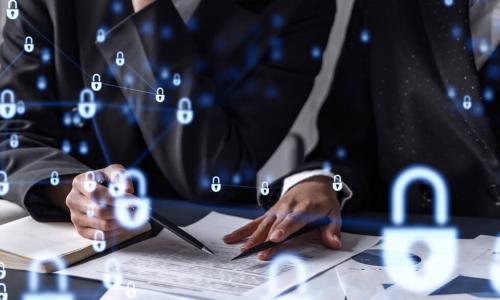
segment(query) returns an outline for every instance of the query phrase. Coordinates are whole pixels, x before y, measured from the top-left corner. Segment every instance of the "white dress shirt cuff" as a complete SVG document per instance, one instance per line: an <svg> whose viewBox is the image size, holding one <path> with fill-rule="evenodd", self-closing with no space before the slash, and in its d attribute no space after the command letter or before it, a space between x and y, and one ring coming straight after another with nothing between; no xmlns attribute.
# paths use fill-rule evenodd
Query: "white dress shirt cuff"
<svg viewBox="0 0 500 300"><path fill-rule="evenodd" d="M289 190L296 185L301 182L310 178L318 176L325 176L334 179L334 174L329 171L327 171L320 169L316 169L318 170L313 170L305 171L295 174L285 178L281 195L282 196ZM352 190L346 185L348 184L343 183L341 193L342 191L343 196L340 200L341 204L341 211L348 200L352 198L353 194Z"/></svg>

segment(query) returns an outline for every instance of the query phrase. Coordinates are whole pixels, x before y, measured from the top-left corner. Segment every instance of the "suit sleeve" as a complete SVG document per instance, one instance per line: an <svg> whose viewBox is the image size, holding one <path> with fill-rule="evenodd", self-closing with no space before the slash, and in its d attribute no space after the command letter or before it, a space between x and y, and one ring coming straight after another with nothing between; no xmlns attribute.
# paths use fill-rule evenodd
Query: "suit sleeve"
<svg viewBox="0 0 500 300"><path fill-rule="evenodd" d="M57 141L51 130L60 126L62 119L53 106L43 107L37 103L47 103L58 99L57 89L53 88L55 84L54 65L50 63L46 64L42 63L40 57L40 50L44 48L53 50L51 45L38 32L47 34L46 38L51 40L52 24L43 1L19 1L20 15L16 20L7 20L3 33L4 40L0 49L0 63L2 67L0 78L0 90L11 89L15 94L16 101L24 101L26 108L26 112L7 120L0 117L0 152L1 169L7 171L9 186L9 192L3 198L19 205L26 209L34 218L40 221L51 221L68 219L66 215L38 195L38 189L44 185L48 184L52 171L57 171L60 176L84 172L88 170L86 166L61 151ZM35 46L33 53L23 51L26 36L32 36ZM37 81L40 76L45 76L47 80L47 89L42 91L37 88ZM17 134L19 138L19 146L15 148L10 147L10 139L12 134Z"/></svg>
<svg viewBox="0 0 500 300"><path fill-rule="evenodd" d="M366 197L373 183L373 178L376 178L376 153L374 125L370 96L370 84L369 80L370 68L370 43L373 38L370 34L370 29L363 6L363 1L356 1L348 27L343 48L337 65L331 90L322 108L318 119L319 141L315 148L298 169L278 180L271 185L271 193L266 197L261 197L259 201L265 208L269 208L279 199L284 179L294 174L310 170L322 169L326 161L332 168L332 172L342 176L342 181L348 184L353 194L353 200L348 202L347 209L356 204L357 199L370 199Z"/></svg>
<svg viewBox="0 0 500 300"><path fill-rule="evenodd" d="M208 22L216 23L217 13L228 1L221 4L217 1L203 1L196 14L206 18L192 20L188 25L184 24L170 1L156 1L155 3L130 18L112 30L106 42L100 45L101 51L110 64L114 64L115 54L121 49L126 49L126 59L133 70L144 70L145 61L153 65L168 65L171 74L182 73L183 83L181 87L168 89L165 103L156 103L153 95L135 94L134 111L144 138L163 173L180 195L186 198L216 202L239 198L255 198L255 189L237 189L226 186L220 193L212 193L209 188L211 177L221 176L223 186L228 184L235 175L239 177L239 186L256 186L255 175L275 150L285 136L310 93L316 76L321 66L321 59L310 55L315 46L324 49L329 35L335 10L334 1L297 1L298 7L283 30L264 41L267 50L270 43L281 51L260 51L258 38L254 44L247 42L230 53L224 52L225 43L240 39L242 36L229 36L218 40L211 47L221 47L221 61L227 55L227 60L235 63L211 72L204 69L206 62L200 46L195 27ZM176 122L177 101L185 96L191 99L195 118L192 123L184 126ZM154 39L141 36L141 28L145 21L153 22L154 28L165 28L164 20L168 20L168 25L173 31L172 37L165 42L160 33ZM144 79L138 82L156 82L159 75L152 70L143 72ZM126 84L127 67L122 67L117 78L121 85ZM235 9L242 16L241 23L245 23L245 18L254 13ZM236 77L245 74L236 84L229 84L227 79ZM238 22L229 20L224 26L238 26ZM241 62L233 57L245 53ZM255 27L254 36L258 36L259 27ZM141 89L152 91L146 84ZM214 26L214 31L226 29ZM140 106L147 102L148 110Z"/></svg>

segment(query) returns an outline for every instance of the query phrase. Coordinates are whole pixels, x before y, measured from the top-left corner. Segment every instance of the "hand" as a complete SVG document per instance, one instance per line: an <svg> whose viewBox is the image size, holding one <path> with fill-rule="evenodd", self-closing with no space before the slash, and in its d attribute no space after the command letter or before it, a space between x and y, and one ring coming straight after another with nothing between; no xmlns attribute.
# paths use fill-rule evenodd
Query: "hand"
<svg viewBox="0 0 500 300"><path fill-rule="evenodd" d="M114 217L113 198L109 193L108 188L98 184L93 191L89 191L85 186L85 181L88 180L88 173L83 173L74 178L72 184L72 188L66 198L66 204L70 211L71 216L71 220L80 235L88 239L94 239L95 231L103 231L105 239L115 235L119 235L125 231ZM115 182L122 179L117 174L125 171L124 167L120 165L111 165L106 168L93 172L101 172L109 182ZM132 194L134 190L132 182L128 180L125 183L125 192L127 196L134 197Z"/></svg>
<svg viewBox="0 0 500 300"><path fill-rule="evenodd" d="M137 12L141 10L155 1L156 0L132 0L132 4L135 12Z"/></svg>
<svg viewBox="0 0 500 300"><path fill-rule="evenodd" d="M336 193L332 187L332 180L327 177L315 177L298 184L291 189L264 215L224 237L224 242L231 244L240 242L244 239L249 238L241 248L244 251L267 240L274 242L280 242L284 240L293 233L299 230L307 224L322 217L327 216L331 217L331 223L319 229L322 241L325 246L334 249L341 249L340 231L341 225L340 207ZM258 253L257 257L262 260L269 260L276 251L276 247Z"/></svg>

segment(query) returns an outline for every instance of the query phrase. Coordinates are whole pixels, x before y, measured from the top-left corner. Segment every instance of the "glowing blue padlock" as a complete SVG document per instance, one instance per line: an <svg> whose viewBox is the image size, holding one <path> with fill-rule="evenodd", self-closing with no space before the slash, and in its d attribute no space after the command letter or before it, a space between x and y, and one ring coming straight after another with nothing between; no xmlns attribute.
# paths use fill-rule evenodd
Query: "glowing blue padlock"
<svg viewBox="0 0 500 300"><path fill-rule="evenodd" d="M190 124L192 121L194 117L194 113L192 109L191 99L187 98L183 98L178 101L177 115L177 119L180 124L185 125Z"/></svg>
<svg viewBox="0 0 500 300"><path fill-rule="evenodd" d="M214 176L212 179L211 190L216 193L221 191L222 186L221 183L220 178L218 176Z"/></svg>
<svg viewBox="0 0 500 300"><path fill-rule="evenodd" d="M116 286L120 286L121 285L123 280L123 276L121 273L121 266L118 260L114 259L110 259L106 261L105 270L103 278L103 285L108 289L116 285Z"/></svg>
<svg viewBox="0 0 500 300"><path fill-rule="evenodd" d="M342 190L343 186L342 179L340 175L335 175L333 179L332 187L336 192L340 192Z"/></svg>
<svg viewBox="0 0 500 300"><path fill-rule="evenodd" d="M88 153L88 145L86 141L81 141L79 145L79 151L81 155L87 155Z"/></svg>
<svg viewBox="0 0 500 300"><path fill-rule="evenodd" d="M46 90L47 86L47 80L45 76L42 75L38 77L37 84L37 88L42 91L45 90Z"/></svg>
<svg viewBox="0 0 500 300"><path fill-rule="evenodd" d="M14 134L11 135L9 145L10 143L10 147L14 149L19 147L19 139L18 135L14 133Z"/></svg>
<svg viewBox="0 0 500 300"><path fill-rule="evenodd" d="M391 215L392 223L396 226L383 229L383 258L387 273L394 283L403 288L415 293L427 293L443 285L449 280L455 269L457 257L457 232L455 228L445 227L448 222L449 214L449 204L447 184L440 174L427 166L414 166L401 173L393 184L391 192ZM434 200L434 221L440 227L408 227L402 226L405 222L406 199L405 195L409 186L416 181L421 181L429 184L433 190ZM417 243L425 243L430 252L425 264L417 272L413 260L409 254L412 246Z"/></svg>
<svg viewBox="0 0 500 300"><path fill-rule="evenodd" d="M22 115L26 112L26 106L24 102L24 101L21 100L17 102L16 111L17 109L17 114Z"/></svg>
<svg viewBox="0 0 500 300"><path fill-rule="evenodd" d="M165 100L165 94L164 89L160 87L160 88L157 89L156 96L155 98L157 102L161 103L162 102Z"/></svg>
<svg viewBox="0 0 500 300"><path fill-rule="evenodd" d="M470 110L472 106L472 101L471 96L467 95L465 95L463 99L463 103L462 104L464 109L466 110Z"/></svg>
<svg viewBox="0 0 500 300"><path fill-rule="evenodd" d="M494 263L491 267L491 271L492 285L495 290L499 293L500 293L500 236L498 236L495 243L493 251L494 253Z"/></svg>
<svg viewBox="0 0 500 300"><path fill-rule="evenodd" d="M56 274L57 278L57 290L51 291L46 291L40 292L40 286L39 277L38 273L42 265L49 262L53 264L57 270L62 270L65 268L65 264L61 258L56 258L48 260L38 260L33 262L30 269L29 276L29 292L23 295L23 300L74 300L74 295L69 292L69 284L66 275L62 274Z"/></svg>
<svg viewBox="0 0 500 300"><path fill-rule="evenodd" d="M100 91L102 89L102 85L101 78L100 74L94 74L92 77L92 81L91 86L92 90L96 92Z"/></svg>
<svg viewBox="0 0 500 300"><path fill-rule="evenodd" d="M261 185L260 193L264 196L270 195L269 194L270 191L269 187L269 183L267 181L263 181Z"/></svg>
<svg viewBox="0 0 500 300"><path fill-rule="evenodd" d="M72 121L72 117L70 113L69 112L65 112L63 118L63 124L66 126L70 126Z"/></svg>
<svg viewBox="0 0 500 300"><path fill-rule="evenodd" d="M263 299L275 299L283 291L278 287L281 286L277 283L282 281L280 279L280 274L284 268L289 268L290 265L292 265L298 278L299 285L297 291L292 293L291 295L287 295L286 299L290 300L292 299L303 300L312 299L312 298L307 291L305 284L308 278L305 265L303 261L297 256L290 254L281 254L272 259L268 272L269 284L270 290L268 295Z"/></svg>
<svg viewBox="0 0 500 300"><path fill-rule="evenodd" d="M177 87L181 85L182 81L181 79L181 75L179 73L175 73L173 77L173 85Z"/></svg>
<svg viewBox="0 0 500 300"><path fill-rule="evenodd" d="M146 196L147 192L147 184L146 179L143 173L136 169L131 169L122 173L122 180L133 179L137 180L137 185L138 197L127 197L126 195L116 198L114 205L114 209L115 217L123 227L133 230L142 226L148 222L150 216L151 200ZM133 215L131 215L131 208L133 211Z"/></svg>
<svg viewBox="0 0 500 300"><path fill-rule="evenodd" d="M105 42L106 38L106 34L105 30L101 28L102 29L98 29L96 35L96 40L98 43L102 43Z"/></svg>
<svg viewBox="0 0 500 300"><path fill-rule="evenodd" d="M7 273L5 268L5 264L2 262L0 262L0 280L3 280L6 276Z"/></svg>
<svg viewBox="0 0 500 300"><path fill-rule="evenodd" d="M103 252L106 248L106 242L104 234L104 232L99 230L96 230L94 233L93 247L94 251L98 253Z"/></svg>
<svg viewBox="0 0 500 300"><path fill-rule="evenodd" d="M67 154L71 152L71 145L69 141L67 140L63 140L62 144L61 149L63 152L63 153Z"/></svg>
<svg viewBox="0 0 500 300"><path fill-rule="evenodd" d="M0 300L7 300L8 298L7 288L5 284L4 283L0 283Z"/></svg>
<svg viewBox="0 0 500 300"><path fill-rule="evenodd" d="M14 117L16 113L17 106L16 105L15 95L13 91L9 89L4 89L0 95L0 116L5 119L10 119Z"/></svg>
<svg viewBox="0 0 500 300"><path fill-rule="evenodd" d="M83 185L85 190L89 193L93 192L97 187L97 183L95 179L95 175L94 172L91 171L86 173Z"/></svg>
<svg viewBox="0 0 500 300"><path fill-rule="evenodd" d="M5 195L9 192L10 189L10 185L8 181L8 176L6 172L4 171L0 171L0 196L4 196Z"/></svg>
<svg viewBox="0 0 500 300"><path fill-rule="evenodd" d="M33 38L31 36L27 36L25 39L24 48L25 52L30 53L34 51L34 45Z"/></svg>
<svg viewBox="0 0 500 300"><path fill-rule="evenodd" d="M50 178L50 182L52 186L56 186L59 185L60 181L59 174L57 171L52 171L51 174Z"/></svg>
<svg viewBox="0 0 500 300"><path fill-rule="evenodd" d="M117 52L115 60L116 64L121 67L122 66L125 64L125 57L123 52L122 51L118 51L120 52Z"/></svg>
<svg viewBox="0 0 500 300"><path fill-rule="evenodd" d="M90 119L94 117L96 113L97 110L97 106L95 102L95 98L94 94L91 90L86 88L81 91L80 95L80 99L78 105L78 111L80 116L85 119Z"/></svg>
<svg viewBox="0 0 500 300"><path fill-rule="evenodd" d="M19 13L18 4L16 0L9 0L7 9L6 10L6 14L8 18L8 19L13 20L17 19L19 15Z"/></svg>

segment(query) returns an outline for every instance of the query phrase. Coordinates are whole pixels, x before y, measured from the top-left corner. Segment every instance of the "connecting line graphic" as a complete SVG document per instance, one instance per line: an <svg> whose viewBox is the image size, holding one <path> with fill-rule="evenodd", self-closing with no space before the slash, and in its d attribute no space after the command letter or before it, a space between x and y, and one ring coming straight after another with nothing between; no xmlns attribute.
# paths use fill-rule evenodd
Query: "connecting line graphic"
<svg viewBox="0 0 500 300"><path fill-rule="evenodd" d="M143 76L142 76L133 68L128 64L125 64L126 67L130 70L137 76L147 85L149 86L147 87L150 87L152 91L156 91L157 90L145 80ZM156 94L156 93L157 92L153 93Z"/></svg>
<svg viewBox="0 0 500 300"><path fill-rule="evenodd" d="M108 83L102 83L103 86L105 86L117 88L125 90L128 90L140 93L155 95L156 95L156 92L151 92L135 89L127 87L116 85Z"/></svg>
<svg viewBox="0 0 500 300"><path fill-rule="evenodd" d="M170 122L170 123L159 135L155 140L152 145L151 147L147 147L147 149L132 163L130 167L133 168L137 167L149 154L151 154L164 138L166 134L170 132L170 131L174 126L173 127L174 122Z"/></svg>
<svg viewBox="0 0 500 300"><path fill-rule="evenodd" d="M63 108L67 107L72 108L78 105L79 100L55 100L51 101L30 101L26 103L26 107L44 107ZM141 106L139 110L146 111L170 112L174 112L178 109L169 107L159 107L156 105L151 105L147 106ZM96 100L96 104L103 108L121 110L125 108L129 108L131 106L126 103L121 104L109 103L97 101Z"/></svg>
<svg viewBox="0 0 500 300"><path fill-rule="evenodd" d="M0 77L2 77L6 72L7 71L13 66L18 59L22 57L25 52L24 50L21 50L12 61L12 62L3 69L0 73Z"/></svg>

